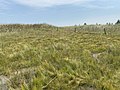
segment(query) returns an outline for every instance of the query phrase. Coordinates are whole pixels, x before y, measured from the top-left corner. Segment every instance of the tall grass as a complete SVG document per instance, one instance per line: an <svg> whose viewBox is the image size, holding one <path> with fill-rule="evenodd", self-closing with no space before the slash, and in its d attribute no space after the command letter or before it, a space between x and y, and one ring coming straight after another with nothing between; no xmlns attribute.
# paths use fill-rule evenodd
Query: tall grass
<svg viewBox="0 0 120 90"><path fill-rule="evenodd" d="M6 76L9 80L7 86L12 90L69 90L120 90L120 63L119 65L120 59L120 38L119 26L87 26L89 25L83 26L76 26L76 32L74 32L75 27L57 27L51 26L44 24L46 25L1 25L0 34L0 42L1 46L0 49L0 75ZM104 28L106 28L107 35L104 34ZM96 57L93 56L96 55Z"/></svg>

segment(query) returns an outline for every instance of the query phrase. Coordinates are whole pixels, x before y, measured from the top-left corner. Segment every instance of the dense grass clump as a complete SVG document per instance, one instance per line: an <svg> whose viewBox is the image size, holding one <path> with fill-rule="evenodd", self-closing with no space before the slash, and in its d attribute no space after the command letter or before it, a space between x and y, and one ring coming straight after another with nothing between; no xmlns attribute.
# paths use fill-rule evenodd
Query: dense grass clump
<svg viewBox="0 0 120 90"><path fill-rule="evenodd" d="M2 79L2 75L7 78L7 83L5 83L10 90L66 90L119 90L120 88L120 34L120 30L119 32L120 27L116 25L106 26L87 26L67 27L57 27L51 26L44 24L46 25L27 25L5 25L1 26L0 33L0 74ZM104 28L106 28L106 34L104 34ZM2 88L2 84L0 84L0 88Z"/></svg>

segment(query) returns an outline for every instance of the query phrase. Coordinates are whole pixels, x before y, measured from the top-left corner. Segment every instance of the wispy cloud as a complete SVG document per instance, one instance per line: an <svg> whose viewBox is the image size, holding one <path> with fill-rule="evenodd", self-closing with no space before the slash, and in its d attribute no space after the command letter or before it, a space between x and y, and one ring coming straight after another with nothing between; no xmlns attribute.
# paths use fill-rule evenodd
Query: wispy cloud
<svg viewBox="0 0 120 90"><path fill-rule="evenodd" d="M77 4L77 3L81 4L87 2L92 1L94 0L12 0L14 1L20 4L21 4L33 7L49 7L59 5L73 4Z"/></svg>
<svg viewBox="0 0 120 90"><path fill-rule="evenodd" d="M10 1L0 0L0 14L4 14L4 11L8 9L10 8L8 7L10 3L8 2Z"/></svg>
<svg viewBox="0 0 120 90"><path fill-rule="evenodd" d="M37 8L41 7L39 8L49 7L63 5L70 5L68 4L73 5L77 5L89 8L102 9L108 9L116 7L115 6L115 1L116 3L120 1L116 0L11 0L9 1L13 1L17 3L18 4L19 4L32 7L39 7Z"/></svg>
<svg viewBox="0 0 120 90"><path fill-rule="evenodd" d="M113 5L99 5L95 4L97 5L91 4L84 4L86 5L81 5L82 7L94 9L111 9L116 7Z"/></svg>
<svg viewBox="0 0 120 90"><path fill-rule="evenodd" d="M117 3L120 3L120 1L114 0L90 0L92 1L82 4L81 6L86 8L99 9L111 9L117 7L117 5L116 7Z"/></svg>
<svg viewBox="0 0 120 90"><path fill-rule="evenodd" d="M104 9L108 9L116 7L116 3L120 3L120 1L116 0L0 0L0 11L4 11L4 10L9 8L10 5L8 4L13 3L13 5L16 3L22 5L33 7L39 7L37 8L41 7L39 8L49 7L61 5L70 5L68 4L73 5L77 5L89 8Z"/></svg>

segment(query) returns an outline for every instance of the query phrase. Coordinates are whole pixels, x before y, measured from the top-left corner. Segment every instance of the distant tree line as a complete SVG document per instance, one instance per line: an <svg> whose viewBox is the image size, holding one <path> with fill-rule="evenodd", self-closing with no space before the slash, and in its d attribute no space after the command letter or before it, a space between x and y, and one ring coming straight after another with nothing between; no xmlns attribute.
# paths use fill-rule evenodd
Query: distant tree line
<svg viewBox="0 0 120 90"><path fill-rule="evenodd" d="M116 25L120 24L120 20L117 20L117 22L115 24ZM109 22L110 23L106 23L106 25L114 25L114 24ZM96 25L102 25L97 23L96 23ZM85 25L87 25L87 23L82 24Z"/></svg>

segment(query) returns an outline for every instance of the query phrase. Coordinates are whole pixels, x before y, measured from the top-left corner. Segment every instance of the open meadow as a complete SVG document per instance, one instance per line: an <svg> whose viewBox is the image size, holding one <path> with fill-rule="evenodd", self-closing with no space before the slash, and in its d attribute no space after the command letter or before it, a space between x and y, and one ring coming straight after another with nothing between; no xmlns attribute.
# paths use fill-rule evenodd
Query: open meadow
<svg viewBox="0 0 120 90"><path fill-rule="evenodd" d="M35 25L21 25L18 24L14 25L0 25L0 90L120 90L120 25L91 25L75 26L61 27L57 27L50 25L45 24Z"/></svg>

